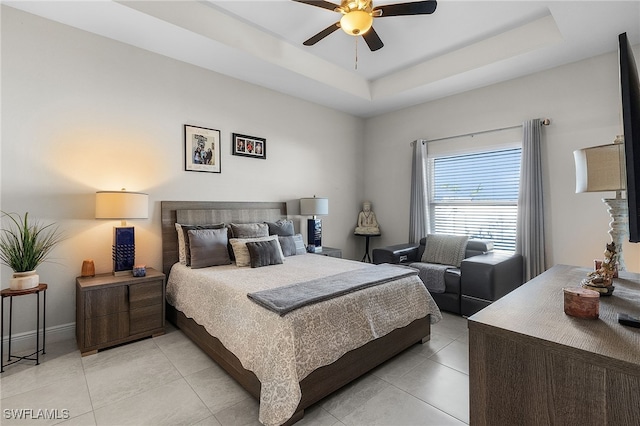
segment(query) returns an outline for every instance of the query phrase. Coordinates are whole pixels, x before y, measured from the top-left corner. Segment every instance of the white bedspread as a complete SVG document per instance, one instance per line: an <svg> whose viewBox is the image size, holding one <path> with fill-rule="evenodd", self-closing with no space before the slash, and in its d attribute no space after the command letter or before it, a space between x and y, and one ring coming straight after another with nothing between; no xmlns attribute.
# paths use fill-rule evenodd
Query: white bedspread
<svg viewBox="0 0 640 426"><path fill-rule="evenodd" d="M358 291L344 296L301 308L282 317L254 303L247 298L248 293L372 266L364 263L311 254L286 257L284 264L258 268L238 268L234 264L200 269L192 269L180 264L173 265L167 284L167 298L170 304L200 324L238 357L244 368L254 372L261 382L260 421L266 425L280 425L294 414L301 397L299 382L315 369L333 362L346 353L430 313L432 323L441 320L441 312L418 277L414 276Z"/></svg>

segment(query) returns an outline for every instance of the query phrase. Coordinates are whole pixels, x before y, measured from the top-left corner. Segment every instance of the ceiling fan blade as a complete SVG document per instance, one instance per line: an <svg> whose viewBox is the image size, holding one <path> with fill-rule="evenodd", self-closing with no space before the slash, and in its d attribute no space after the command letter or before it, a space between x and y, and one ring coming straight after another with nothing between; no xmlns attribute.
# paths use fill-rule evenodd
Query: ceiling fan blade
<svg viewBox="0 0 640 426"><path fill-rule="evenodd" d="M338 21L330 26L321 31L307 40L303 42L303 45L307 46L311 46L315 44L324 38L331 34L339 28L340 28L339 23Z"/></svg>
<svg viewBox="0 0 640 426"><path fill-rule="evenodd" d="M436 9L438 1L432 0L384 5L375 8L373 12L374 16L380 17L413 15L432 14ZM381 15L376 15L380 13L381 11Z"/></svg>
<svg viewBox="0 0 640 426"><path fill-rule="evenodd" d="M293 1L318 7L333 11L341 6L338 5L330 2L324 1L317 1L297 0L293 0Z"/></svg>
<svg viewBox="0 0 640 426"><path fill-rule="evenodd" d="M376 51L382 48L384 44L372 26L363 36L364 39L371 51Z"/></svg>

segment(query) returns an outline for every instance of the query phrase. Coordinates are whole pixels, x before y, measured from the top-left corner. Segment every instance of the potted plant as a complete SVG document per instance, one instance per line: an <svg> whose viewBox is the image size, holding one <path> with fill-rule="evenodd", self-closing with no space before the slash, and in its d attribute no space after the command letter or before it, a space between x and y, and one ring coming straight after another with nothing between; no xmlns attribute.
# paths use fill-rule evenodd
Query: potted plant
<svg viewBox="0 0 640 426"><path fill-rule="evenodd" d="M62 239L57 226L53 224L43 225L36 221L29 221L27 211L22 218L18 213L3 213L1 215L10 219L9 227L1 229L0 240L0 262L12 268L14 272L13 277L10 281L10 288L13 290L28 289L39 285L39 277L36 273L36 268L47 259L52 250Z"/></svg>

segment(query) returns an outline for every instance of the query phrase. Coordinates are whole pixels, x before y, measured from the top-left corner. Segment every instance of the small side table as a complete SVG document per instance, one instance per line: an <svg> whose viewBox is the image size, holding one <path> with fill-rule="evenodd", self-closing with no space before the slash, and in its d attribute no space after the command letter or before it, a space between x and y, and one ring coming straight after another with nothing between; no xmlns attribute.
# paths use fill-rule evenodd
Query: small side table
<svg viewBox="0 0 640 426"><path fill-rule="evenodd" d="M46 311L46 291L49 285L41 283L37 286L32 288L20 290L3 289L0 292L1 299L0 304L0 373L4 371L4 367L13 364L22 360L29 360L36 361L36 365L39 365L39 353L45 354ZM36 351L26 356L11 356L11 350L12 326L12 313L13 297L16 297L35 293L37 296L36 319ZM9 322L8 349L7 364L3 363L4 353L4 346L2 343L4 339L4 298L9 297ZM42 349L40 349L39 328L40 330L40 292L43 292L42 335Z"/></svg>
<svg viewBox="0 0 640 426"><path fill-rule="evenodd" d="M376 237L382 235L380 234L360 234L356 233L355 235L357 236L361 236L366 238L365 247L365 253L361 261L371 263L371 260L369 252L370 242L370 237Z"/></svg>

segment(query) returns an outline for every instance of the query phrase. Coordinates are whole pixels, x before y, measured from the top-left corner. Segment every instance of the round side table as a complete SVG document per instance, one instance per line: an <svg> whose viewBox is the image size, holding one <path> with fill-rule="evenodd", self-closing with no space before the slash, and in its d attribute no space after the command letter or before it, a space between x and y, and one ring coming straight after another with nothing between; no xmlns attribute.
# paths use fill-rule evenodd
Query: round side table
<svg viewBox="0 0 640 426"><path fill-rule="evenodd" d="M41 282L38 286L28 289L18 290L4 289L0 291L1 300L0 305L0 373L4 371L4 367L13 364L22 360L27 360L36 361L36 365L39 365L39 353L45 354L46 309L46 292L48 285ZM12 314L13 298L30 294L36 294L37 298L36 315L36 351L26 356L11 356L11 350L12 326ZM4 346L2 343L4 339L4 302L5 298L9 298L9 311L8 350L7 363L3 363L4 353ZM40 328L40 292L43 292L42 327L42 348L40 348L39 330Z"/></svg>
<svg viewBox="0 0 640 426"><path fill-rule="evenodd" d="M366 238L365 247L365 252L361 262L366 262L371 263L371 259L369 254L370 238L371 237L376 237L382 235L380 234L362 234L356 233L353 235L365 237Z"/></svg>

